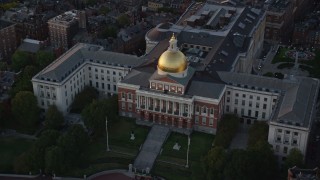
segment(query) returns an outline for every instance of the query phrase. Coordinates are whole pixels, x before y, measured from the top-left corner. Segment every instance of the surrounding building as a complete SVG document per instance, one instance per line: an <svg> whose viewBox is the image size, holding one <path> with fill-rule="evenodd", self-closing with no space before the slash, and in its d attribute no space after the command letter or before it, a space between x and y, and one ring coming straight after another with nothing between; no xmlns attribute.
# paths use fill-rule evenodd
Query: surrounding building
<svg viewBox="0 0 320 180"><path fill-rule="evenodd" d="M320 27L319 25L320 21L319 17L319 13L311 13L309 16L309 18L302 22L296 23L295 26L293 35L292 40L292 44L299 46L311 48L315 48L319 49L320 47Z"/></svg>
<svg viewBox="0 0 320 180"><path fill-rule="evenodd" d="M253 59L259 56L262 51L263 46L265 23L265 12L261 10L253 8L234 7L203 3L194 3L179 19L176 24L168 23L162 23L152 29L147 33L145 38L146 42L146 54L150 53L153 48L173 33L176 33L179 40L178 45L185 54L188 55L188 60L198 63L198 68L208 69L209 72L222 71L227 71L251 73L252 67ZM198 53L202 56L197 56L193 53Z"/></svg>
<svg viewBox="0 0 320 180"><path fill-rule="evenodd" d="M13 23L1 20L0 21L0 61L8 61L11 56L15 51L17 46L17 40L16 35L15 24Z"/></svg>
<svg viewBox="0 0 320 180"><path fill-rule="evenodd" d="M153 11L158 11L159 7L160 8L166 7L164 6L168 4L168 0L148 0L148 10Z"/></svg>
<svg viewBox="0 0 320 180"><path fill-rule="evenodd" d="M292 31L293 33L294 11L294 2L290 0L285 0L281 1L277 0L269 0L264 4L267 14L266 23L265 36L265 40L274 43L284 42L288 42L291 37Z"/></svg>
<svg viewBox="0 0 320 180"><path fill-rule="evenodd" d="M32 78L32 81L34 93L38 100L38 106L44 110L47 109L49 105L55 104L58 108L61 111L65 114L68 112L76 94L82 91L85 86L93 86L98 90L101 96L110 96L117 93L117 82L129 73L132 68L140 64L142 60L135 56L131 55L121 54L113 52L104 51L101 46L86 44L77 44Z"/></svg>
<svg viewBox="0 0 320 180"><path fill-rule="evenodd" d="M50 39L52 46L56 49L62 48L64 52L65 51L72 47L72 38L76 35L80 28L85 30L86 26L86 18L85 11L71 10L73 11L68 11L49 20L48 22Z"/></svg>
<svg viewBox="0 0 320 180"><path fill-rule="evenodd" d="M320 173L319 168L309 169L302 169L295 166L292 168L288 169L288 180L319 180L320 178Z"/></svg>

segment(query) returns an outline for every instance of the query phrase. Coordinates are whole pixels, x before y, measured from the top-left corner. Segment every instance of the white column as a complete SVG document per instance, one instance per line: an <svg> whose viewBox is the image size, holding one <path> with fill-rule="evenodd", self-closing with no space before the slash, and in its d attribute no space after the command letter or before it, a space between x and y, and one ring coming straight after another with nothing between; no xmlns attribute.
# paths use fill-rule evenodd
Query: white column
<svg viewBox="0 0 320 180"><path fill-rule="evenodd" d="M166 101L166 113L168 113L169 105L169 101L167 99Z"/></svg>

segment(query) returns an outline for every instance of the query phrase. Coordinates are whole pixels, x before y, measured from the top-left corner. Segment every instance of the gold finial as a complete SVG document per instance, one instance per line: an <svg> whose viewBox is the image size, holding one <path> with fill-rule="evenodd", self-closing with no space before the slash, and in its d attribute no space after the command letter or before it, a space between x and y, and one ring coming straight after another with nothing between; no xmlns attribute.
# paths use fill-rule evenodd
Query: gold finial
<svg viewBox="0 0 320 180"><path fill-rule="evenodd" d="M176 39L175 36L175 34L173 32L171 39Z"/></svg>

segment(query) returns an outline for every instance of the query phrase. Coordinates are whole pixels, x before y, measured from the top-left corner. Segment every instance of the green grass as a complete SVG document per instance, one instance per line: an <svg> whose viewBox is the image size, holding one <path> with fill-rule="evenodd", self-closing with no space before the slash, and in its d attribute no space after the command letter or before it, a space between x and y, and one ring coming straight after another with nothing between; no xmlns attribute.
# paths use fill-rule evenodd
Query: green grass
<svg viewBox="0 0 320 180"><path fill-rule="evenodd" d="M106 151L107 145L107 141L106 137L102 137L98 139L94 139L91 143L86 153L87 161L87 166L80 168L76 168L71 170L65 175L69 176L78 177L83 177L84 174L91 175L105 170L118 169L127 169L129 164L134 162L134 160L138 153L140 145L144 142L150 128L136 125L134 119L124 118L120 118L114 122L108 127L109 133L109 143L111 151L109 152ZM135 136L135 140L130 140L131 131L134 131Z"/></svg>
<svg viewBox="0 0 320 180"><path fill-rule="evenodd" d="M161 156L167 156L175 158L186 159L187 150L188 140L188 136L182 134L176 133L171 133L171 134L165 143L163 147L163 150ZM177 141L180 146L180 150L174 150L173 147Z"/></svg>
<svg viewBox="0 0 320 180"><path fill-rule="evenodd" d="M125 148L137 150L144 142L146 138L149 131L149 127L139 126L135 124L135 120L134 119L126 118L120 118L120 119L113 123L109 129L109 143L111 146L113 145ZM135 140L130 139L132 130L134 132L135 136Z"/></svg>
<svg viewBox="0 0 320 180"><path fill-rule="evenodd" d="M294 62L294 60L286 56L285 52L291 49L285 48L282 47L281 49L279 48L278 52L272 61L272 65L273 64L280 62Z"/></svg>
<svg viewBox="0 0 320 180"><path fill-rule="evenodd" d="M191 137L190 150L189 156L191 160L198 161L199 161L202 156L207 154L207 152L211 149L213 140L214 140L214 135L206 134L204 133L194 132Z"/></svg>
<svg viewBox="0 0 320 180"><path fill-rule="evenodd" d="M0 147L1 145L0 152L0 172L7 172L5 173L12 172L13 170L13 164L16 157L17 157L21 154L29 149L33 143L33 142L34 141L25 139L10 137L1 137L0 140Z"/></svg>
<svg viewBox="0 0 320 180"><path fill-rule="evenodd" d="M214 135L206 134L205 133L194 132L191 136L189 158L189 168L185 168L187 152L188 137L185 135L177 133L172 133L168 139L163 147L162 154L158 158L153 169L153 174L161 176L167 179L176 179L180 180L189 179L205 179L200 176L203 175L201 164L201 160L203 156L207 154L207 152L211 149L213 140L214 140ZM181 149L178 151L172 148L177 141L180 146L181 144ZM173 163L175 164L166 163L161 161ZM170 171L167 170L170 169Z"/></svg>

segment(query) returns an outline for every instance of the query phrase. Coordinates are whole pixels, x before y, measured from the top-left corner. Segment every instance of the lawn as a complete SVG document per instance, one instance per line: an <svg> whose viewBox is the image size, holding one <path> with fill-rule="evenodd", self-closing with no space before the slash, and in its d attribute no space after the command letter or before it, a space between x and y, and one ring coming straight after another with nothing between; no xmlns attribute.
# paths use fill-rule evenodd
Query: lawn
<svg viewBox="0 0 320 180"><path fill-rule="evenodd" d="M24 152L28 150L31 146L33 142L32 140L28 140L19 138L11 137L1 137L0 140L0 146L1 144L0 153L0 173L8 173L13 171L13 164L16 157L17 157Z"/></svg>
<svg viewBox="0 0 320 180"><path fill-rule="evenodd" d="M272 61L272 65L273 64L280 62L294 62L294 60L286 56L286 51L290 50L290 49L282 47L281 49L280 47L276 55Z"/></svg>
<svg viewBox="0 0 320 180"><path fill-rule="evenodd" d="M150 128L136 125L134 120L129 118L120 118L115 121L108 127L109 133L109 144L111 151L107 152L106 150L107 146L107 140L105 136L92 141L86 153L88 163L85 167L73 169L66 174L66 176L83 177L84 174L91 175L105 170L118 169L127 169L129 164L133 164L134 160L137 155L139 151L139 147L143 144ZM134 131L135 136L135 140L130 140L131 131Z"/></svg>
<svg viewBox="0 0 320 180"><path fill-rule="evenodd" d="M201 160L204 155L209 151L212 146L212 143L214 139L213 135L202 133L197 132L193 132L191 136L190 144L189 159L189 168L185 168L187 152L188 138L187 136L182 134L176 133L172 133L164 145L162 153L158 156L157 160L153 169L153 173L160 176L164 177L168 179L199 179L200 176L203 175L201 167ZM179 151L173 149L173 145L177 142L181 147ZM170 169L170 171L167 170Z"/></svg>
<svg viewBox="0 0 320 180"><path fill-rule="evenodd" d="M124 118L122 117L116 121L115 120L109 129L109 143L111 147L113 146L117 146L121 148L128 149L129 151L134 150L139 150L139 148L144 142L146 138L149 131L149 127L140 126L135 124L135 120L130 118ZM135 136L135 140L130 139L132 130L134 132ZM106 138L105 141L106 143Z"/></svg>

